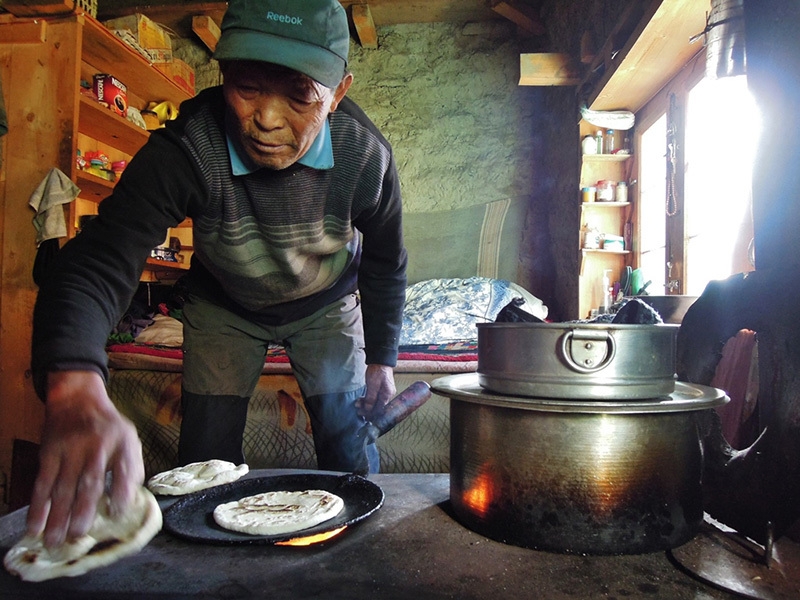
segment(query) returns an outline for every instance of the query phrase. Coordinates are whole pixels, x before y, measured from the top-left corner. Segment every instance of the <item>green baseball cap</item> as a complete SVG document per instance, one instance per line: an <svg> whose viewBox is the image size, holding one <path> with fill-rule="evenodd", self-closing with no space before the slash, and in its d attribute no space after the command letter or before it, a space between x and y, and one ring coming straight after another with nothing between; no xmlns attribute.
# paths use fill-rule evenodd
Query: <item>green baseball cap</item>
<svg viewBox="0 0 800 600"><path fill-rule="evenodd" d="M347 17L344 9L338 0L230 0L221 25L222 32L213 56L218 60L254 60L278 64L300 72L330 88L336 87L345 74L349 49L349 30Z"/></svg>

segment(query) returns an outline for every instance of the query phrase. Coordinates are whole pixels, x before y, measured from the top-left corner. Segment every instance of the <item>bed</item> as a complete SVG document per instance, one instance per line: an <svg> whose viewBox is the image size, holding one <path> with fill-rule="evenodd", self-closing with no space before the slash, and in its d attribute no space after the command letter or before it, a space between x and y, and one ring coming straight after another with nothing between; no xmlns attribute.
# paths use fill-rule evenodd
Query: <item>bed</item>
<svg viewBox="0 0 800 600"><path fill-rule="evenodd" d="M430 382L444 375L474 371L477 367L477 323L492 321L500 310L514 298L524 298L524 310L544 319L548 309L534 296L508 278L499 277L506 254L516 264L516 251L501 240L508 238L504 224L511 207L507 201L440 215L430 214L406 220L417 236L409 236L409 281L415 281L407 288L399 361L394 374L398 392L419 380ZM154 314L143 321L126 315L130 336L113 335L107 348L110 371L108 387L111 400L137 426L142 442L147 477L177 464L177 447L180 424L180 395L182 360L180 322L169 315L169 310L147 287L148 307ZM251 468L316 468L316 461L309 420L283 348L275 346L269 350L260 380L250 403L244 439L244 453ZM435 394L422 407L378 440L382 472L449 472L449 400ZM414 248L431 247L432 242L414 222L436 224L438 218L450 220L456 235L445 243L436 264L415 257ZM469 254L469 266L450 271L457 259L448 260L447 251L459 255L459 261ZM447 276L425 277L436 270ZM469 277L454 276L465 270L472 273ZM510 223L517 224L522 221L515 217Z"/></svg>

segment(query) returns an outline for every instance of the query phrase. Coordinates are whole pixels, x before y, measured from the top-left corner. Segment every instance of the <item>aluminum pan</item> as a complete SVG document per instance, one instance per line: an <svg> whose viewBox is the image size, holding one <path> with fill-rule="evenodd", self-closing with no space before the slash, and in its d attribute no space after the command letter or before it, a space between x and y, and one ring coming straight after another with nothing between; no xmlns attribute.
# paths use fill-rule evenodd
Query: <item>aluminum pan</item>
<svg viewBox="0 0 800 600"><path fill-rule="evenodd" d="M478 366L479 384L488 391L501 394L570 399L578 398L595 400L646 399L673 393L675 382L676 340L678 325L662 325L599 324L574 322L561 324L513 323L487 323L478 325Z"/></svg>
<svg viewBox="0 0 800 600"><path fill-rule="evenodd" d="M576 399L571 400L500 395L488 392L479 385L477 373L466 373L438 378L431 383L431 387L434 392L453 399L486 405L535 411L567 413L578 413L601 414L605 413L624 414L641 414L695 411L725 405L730 398L721 389L683 382L676 382L674 391L669 395L640 400L597 401Z"/></svg>

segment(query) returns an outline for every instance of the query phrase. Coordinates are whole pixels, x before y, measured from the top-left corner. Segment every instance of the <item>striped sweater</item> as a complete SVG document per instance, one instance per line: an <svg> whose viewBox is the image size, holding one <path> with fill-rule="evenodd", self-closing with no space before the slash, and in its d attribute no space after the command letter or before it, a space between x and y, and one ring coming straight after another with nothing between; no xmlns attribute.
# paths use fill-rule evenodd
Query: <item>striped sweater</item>
<svg viewBox="0 0 800 600"><path fill-rule="evenodd" d="M134 156L111 196L101 203L98 217L90 222L79 235L64 246L41 286L34 313L32 367L39 396L47 370L89 366L107 376L105 339L129 304L150 249L163 242L166 230L190 216L193 221L194 255L188 278L191 290L248 318L267 325L284 324L308 315L356 289L361 295L368 363L395 365L405 290L406 254L402 240L400 187L390 146L355 103L346 98L329 117L335 164L331 170L318 170L297 164L281 171L262 169L244 176L232 176L224 131L225 104L220 87L207 89L182 105L179 118L151 135L149 142Z"/></svg>

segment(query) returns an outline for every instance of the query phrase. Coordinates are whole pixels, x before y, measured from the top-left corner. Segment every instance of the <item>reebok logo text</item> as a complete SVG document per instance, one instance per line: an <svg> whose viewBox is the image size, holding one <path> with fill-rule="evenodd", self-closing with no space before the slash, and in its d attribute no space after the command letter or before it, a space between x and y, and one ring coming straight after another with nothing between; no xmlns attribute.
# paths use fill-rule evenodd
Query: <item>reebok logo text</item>
<svg viewBox="0 0 800 600"><path fill-rule="evenodd" d="M275 13L269 10L267 14L267 19L270 20L293 25L302 25L302 18L279 14Z"/></svg>

